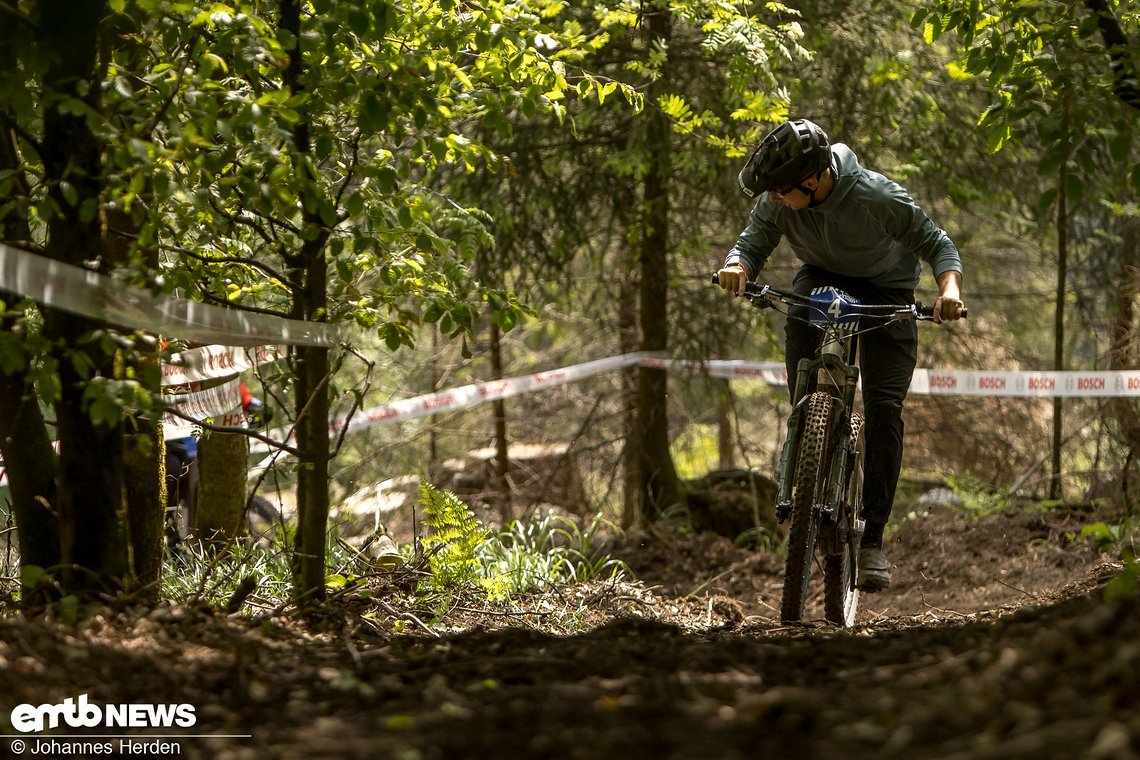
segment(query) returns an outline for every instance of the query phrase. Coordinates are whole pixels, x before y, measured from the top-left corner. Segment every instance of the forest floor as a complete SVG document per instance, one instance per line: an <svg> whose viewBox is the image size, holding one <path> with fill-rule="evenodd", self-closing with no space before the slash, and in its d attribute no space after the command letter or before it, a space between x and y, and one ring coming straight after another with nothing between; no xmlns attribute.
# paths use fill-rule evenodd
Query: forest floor
<svg viewBox="0 0 1140 760"><path fill-rule="evenodd" d="M683 534L668 526L626 537L610 549L628 564L636 580L590 581L520 598L499 607L459 607L429 632L430 612L401 607L398 579L381 582L373 599L341 595L305 619L284 612L253 618L199 607L105 610L77 627L10 616L0 620L0 753L61 757L168 755L208 758L939 758L1140 758L1140 599L1134 594L1106 603L1104 585L1121 572L1119 548L1104 553L1079 531L1105 517L1094 510L1071 508L1009 510L974 519L945 506L904 519L888 541L895 585L884 593L863 597L859 626L844 631L815 621L781 626L777 616L782 560L774 554L743 548L711 533ZM164 729L116 729L130 739L90 738L100 730L67 727L23 736L10 725L16 705L60 704L83 694L92 705L192 705L193 726Z"/></svg>

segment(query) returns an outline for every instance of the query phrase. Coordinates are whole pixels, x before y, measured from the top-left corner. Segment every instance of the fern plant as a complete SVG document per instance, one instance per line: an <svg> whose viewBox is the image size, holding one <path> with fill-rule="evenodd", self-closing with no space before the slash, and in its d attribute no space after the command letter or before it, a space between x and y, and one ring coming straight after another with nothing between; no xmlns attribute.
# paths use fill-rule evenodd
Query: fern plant
<svg viewBox="0 0 1140 760"><path fill-rule="evenodd" d="M424 516L424 522L431 532L421 541L430 573L420 580L416 591L431 603L436 614L442 617L453 606L455 599L465 593L473 593L496 601L505 595L503 584L485 576L479 553L480 548L490 539L491 533L478 519L465 503L449 491L441 491L421 477L420 490L420 501Z"/></svg>

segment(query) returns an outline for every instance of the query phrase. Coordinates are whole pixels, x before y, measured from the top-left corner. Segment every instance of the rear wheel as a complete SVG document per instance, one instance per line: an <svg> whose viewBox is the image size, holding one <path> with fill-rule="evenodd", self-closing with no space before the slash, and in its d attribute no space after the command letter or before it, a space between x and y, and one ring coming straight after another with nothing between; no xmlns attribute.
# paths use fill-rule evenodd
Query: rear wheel
<svg viewBox="0 0 1140 760"><path fill-rule="evenodd" d="M781 609L781 619L786 622L801 621L810 583L811 567L818 530L818 516L814 506L822 502L828 467L828 440L834 399L826 393L818 392L811 395L804 404L795 473L793 477L791 526L789 532Z"/></svg>
<svg viewBox="0 0 1140 760"><path fill-rule="evenodd" d="M859 516L862 510L863 466L865 453L863 419L860 415L852 415L851 432L852 453L849 461L850 471L846 492L846 508L841 510L836 527L840 541L836 541L835 552L824 557L825 617L832 624L848 627L854 625L858 609L859 591L855 586L857 571L857 557L864 524Z"/></svg>
<svg viewBox="0 0 1140 760"><path fill-rule="evenodd" d="M281 513L274 504L267 499L259 495L254 495L248 504L246 513L247 529L250 536L256 539L272 541L274 536L276 527L282 524L283 519Z"/></svg>

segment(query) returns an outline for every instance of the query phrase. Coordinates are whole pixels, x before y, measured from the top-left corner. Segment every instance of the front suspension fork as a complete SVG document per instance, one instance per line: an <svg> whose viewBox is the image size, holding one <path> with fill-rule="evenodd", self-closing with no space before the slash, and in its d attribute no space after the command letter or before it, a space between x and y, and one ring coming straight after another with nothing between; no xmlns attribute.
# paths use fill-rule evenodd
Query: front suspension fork
<svg viewBox="0 0 1140 760"><path fill-rule="evenodd" d="M824 502L813 507L825 514L833 513L833 507L827 506L840 504L846 497L846 478L840 476L846 472L851 454L850 431L850 412L853 407L858 378L858 368L825 354L817 359L802 359L798 365L793 407L787 422L787 435L781 454L778 470L778 488L776 500L776 518L781 525L790 517L793 507L793 483L798 460L799 447L805 403L811 392L811 382L820 368L828 365L845 373L843 386L834 390L833 394L842 406L838 411L842 423L838 435L842 444L833 448L828 462L829 480L829 492L824 494Z"/></svg>

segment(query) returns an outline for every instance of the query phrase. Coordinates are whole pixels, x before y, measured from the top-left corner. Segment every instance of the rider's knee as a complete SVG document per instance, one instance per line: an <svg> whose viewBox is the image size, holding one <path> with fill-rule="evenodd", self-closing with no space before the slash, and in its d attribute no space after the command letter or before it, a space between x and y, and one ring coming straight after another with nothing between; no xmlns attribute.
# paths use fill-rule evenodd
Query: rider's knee
<svg viewBox="0 0 1140 760"><path fill-rule="evenodd" d="M877 394L869 397L865 395L864 400L864 406L868 416L876 416L901 417L903 409L903 398L890 395Z"/></svg>

